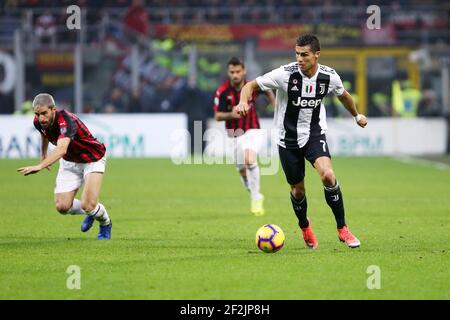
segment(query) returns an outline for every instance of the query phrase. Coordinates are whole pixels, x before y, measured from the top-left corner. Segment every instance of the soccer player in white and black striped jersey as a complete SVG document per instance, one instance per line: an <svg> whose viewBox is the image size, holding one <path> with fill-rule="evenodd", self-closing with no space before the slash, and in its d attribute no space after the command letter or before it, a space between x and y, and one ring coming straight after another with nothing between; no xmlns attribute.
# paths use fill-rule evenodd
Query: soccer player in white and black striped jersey
<svg viewBox="0 0 450 320"><path fill-rule="evenodd" d="M337 224L338 238L352 248L359 247L361 242L349 231L346 225L343 199L340 186L333 170L325 134L327 130L325 108L323 104L323 98L330 93L337 95L340 101L355 119L357 125L363 128L367 125L367 118L358 112L352 97L343 87L342 81L336 71L317 62L320 56L320 43L318 38L310 33L298 37L295 48L296 61L269 72L247 83L242 89L239 103L236 107L236 111L244 117L249 109L247 101L255 89L267 90L272 89L277 90L276 103L275 123L278 133L277 141L279 149L280 160L287 180L291 187L290 197L307 247L315 250L319 244L312 230L311 224L307 216L307 202L304 183L305 167L305 158L312 164L319 174L324 187L325 199L332 210Z"/></svg>

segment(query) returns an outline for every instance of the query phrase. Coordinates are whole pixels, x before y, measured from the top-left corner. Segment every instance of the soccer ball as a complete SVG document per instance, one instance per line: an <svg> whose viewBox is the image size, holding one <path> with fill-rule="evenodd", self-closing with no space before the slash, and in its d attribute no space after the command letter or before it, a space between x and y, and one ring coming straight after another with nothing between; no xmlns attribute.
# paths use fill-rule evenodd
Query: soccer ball
<svg viewBox="0 0 450 320"><path fill-rule="evenodd" d="M281 228L276 225L272 224L267 224L258 229L256 236L256 244L263 252L268 253L273 253L279 251L284 245L285 241L285 237L284 233Z"/></svg>

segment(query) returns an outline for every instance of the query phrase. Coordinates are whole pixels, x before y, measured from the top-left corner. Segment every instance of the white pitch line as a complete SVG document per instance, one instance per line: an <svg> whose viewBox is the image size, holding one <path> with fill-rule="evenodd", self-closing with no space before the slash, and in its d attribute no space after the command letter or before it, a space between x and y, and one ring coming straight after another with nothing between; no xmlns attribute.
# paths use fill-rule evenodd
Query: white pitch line
<svg viewBox="0 0 450 320"><path fill-rule="evenodd" d="M412 157L402 156L400 157L393 157L393 159L403 163L410 164L420 165L430 167L432 167L439 170L450 170L450 165L442 162L435 161L416 158Z"/></svg>

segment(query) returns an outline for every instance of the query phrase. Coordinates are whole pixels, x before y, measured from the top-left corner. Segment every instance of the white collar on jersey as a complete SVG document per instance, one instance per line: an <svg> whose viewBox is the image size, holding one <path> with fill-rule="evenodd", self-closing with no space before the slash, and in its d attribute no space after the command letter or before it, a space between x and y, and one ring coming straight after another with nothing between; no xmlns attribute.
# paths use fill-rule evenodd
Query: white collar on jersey
<svg viewBox="0 0 450 320"><path fill-rule="evenodd" d="M310 79L308 76L304 75L300 69L300 67L298 64L298 70L301 75L303 78L311 81L315 81L316 77L317 78L320 68L320 64L318 64L318 67L316 72Z"/></svg>

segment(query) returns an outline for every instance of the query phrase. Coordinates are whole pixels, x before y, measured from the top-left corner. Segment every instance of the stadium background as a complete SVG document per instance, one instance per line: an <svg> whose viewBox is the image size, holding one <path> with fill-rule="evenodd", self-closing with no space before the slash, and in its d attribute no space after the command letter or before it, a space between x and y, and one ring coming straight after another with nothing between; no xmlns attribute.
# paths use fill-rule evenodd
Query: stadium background
<svg viewBox="0 0 450 320"><path fill-rule="evenodd" d="M373 3L365 0L327 1L298 0L234 1L146 1L112 0L97 1L3 0L0 11L0 182L1 215L4 223L0 236L3 260L0 281L3 298L179 298L183 299L412 298L448 298L448 254L449 110L450 4L437 1L376 1L381 10L381 30L368 30L366 9ZM321 263L318 269L307 268L318 260L304 252L298 237L281 170L262 178L262 192L272 195L267 199L267 222L281 224L287 235L287 249L277 254L281 262L267 265L269 260L254 253L253 234L263 221L247 215L247 200L232 166L175 166L168 157L202 152L206 145L190 145L186 128L194 138L209 128L223 129L223 124L212 121L214 91L226 78L226 61L233 55L245 60L249 79L294 60L293 43L301 32L317 33L323 47L320 62L337 70L349 92L355 97L359 111L369 116L369 126L360 130L346 111L333 97L326 102L330 144L338 174L343 184L351 213L350 220L364 240L362 250L351 258L330 233L332 222L317 180L309 179L309 194L323 247L315 256ZM101 263L96 257L106 253L103 246L82 241L76 219L66 219L53 212L51 196L55 172L22 179L14 169L39 157L39 135L32 126L31 98L39 92L52 93L58 106L78 113L97 136L106 143L111 159L102 197L110 207L116 222L111 251ZM66 266L77 262L90 274L83 277L84 292L74 293L65 289ZM388 271L380 293L365 291L366 266L375 262ZM67 8L74 3L81 8L81 30L69 30ZM264 127L270 128L273 108L258 100L258 109ZM332 286L336 265L346 269L340 277L347 282L344 293ZM104 279L94 278L99 263L106 270ZM173 188L182 181L183 192L173 199ZM299 287L293 278L301 268L303 283ZM348 269L343 257L356 267ZM264 281L266 287L253 291ZM364 184L358 174L364 171ZM307 177L315 174L308 168ZM147 280L136 275L145 273ZM231 224L232 234L225 226Z"/></svg>
<svg viewBox="0 0 450 320"><path fill-rule="evenodd" d="M60 106L78 113L182 113L188 116L188 128L193 136L193 120L205 121L213 117L212 102L215 90L226 79L226 61L232 56L238 56L245 61L250 79L293 60L292 43L301 32L312 32L318 35L323 47L320 63L334 67L341 76L348 91L354 96L360 111L372 118L449 118L449 7L432 1L382 1L378 3L381 10L381 29L369 30L367 24L370 14L366 12L370 3L366 1L345 1L337 6L327 0L318 5L312 1L247 1L243 3L234 1L117 1L5 1L1 10L0 49L2 65L2 84L0 94L0 114L17 114L30 113L31 98L39 92L51 92ZM66 10L71 3L81 7L81 29L70 30L66 24L71 13ZM328 118L344 118L350 116L336 99L330 98L326 101ZM267 101L258 101L259 112L262 117L270 118L273 114L273 106L265 107ZM438 141L440 147L430 151L424 148L423 153L442 153L449 150L444 141ZM391 150L368 150L362 153L392 154ZM2 157L15 157L12 149L10 154L2 153ZM3 150L10 147L5 140ZM442 132L442 128L429 127Z"/></svg>

